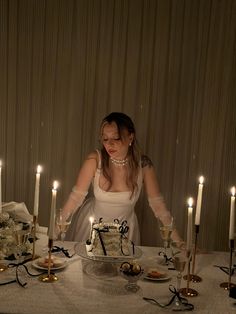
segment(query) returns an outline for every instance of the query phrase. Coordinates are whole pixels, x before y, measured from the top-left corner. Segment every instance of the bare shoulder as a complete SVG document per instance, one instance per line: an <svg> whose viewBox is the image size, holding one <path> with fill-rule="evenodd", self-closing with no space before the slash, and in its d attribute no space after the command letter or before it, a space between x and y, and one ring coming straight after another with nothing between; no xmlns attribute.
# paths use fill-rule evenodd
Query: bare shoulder
<svg viewBox="0 0 236 314"><path fill-rule="evenodd" d="M89 153L87 156L86 160L92 160L90 159L94 160L98 160L98 154L96 150L94 151Z"/></svg>
<svg viewBox="0 0 236 314"><path fill-rule="evenodd" d="M92 151L94 152L90 152L85 159L84 163L90 166L92 166L97 167L98 161L98 155L97 151Z"/></svg>
<svg viewBox="0 0 236 314"><path fill-rule="evenodd" d="M150 158L146 155L142 155L141 158L141 164L142 168L149 167L147 168L152 168L153 166L153 164Z"/></svg>
<svg viewBox="0 0 236 314"><path fill-rule="evenodd" d="M85 158L82 166L80 169L77 179L76 185L78 190L83 191L87 191L91 183L96 171L97 167L97 153L96 151L88 154L86 158Z"/></svg>
<svg viewBox="0 0 236 314"><path fill-rule="evenodd" d="M154 166L151 160L148 156L144 155L143 155L141 160L142 162L142 169L144 181L144 183L148 197L153 197L157 195L159 195L160 191L155 169L154 170Z"/></svg>

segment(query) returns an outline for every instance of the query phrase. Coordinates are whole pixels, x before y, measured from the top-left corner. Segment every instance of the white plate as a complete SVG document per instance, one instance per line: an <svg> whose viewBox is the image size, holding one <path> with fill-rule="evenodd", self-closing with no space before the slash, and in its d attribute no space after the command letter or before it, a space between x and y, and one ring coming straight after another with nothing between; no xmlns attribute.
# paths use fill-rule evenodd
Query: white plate
<svg viewBox="0 0 236 314"><path fill-rule="evenodd" d="M42 266L38 264L38 261L42 261L46 258L41 258L37 259L32 262L32 266L36 268L36 269L45 270L49 268L45 266L45 267ZM57 258L57 260L60 260L61 261L61 265L56 267L52 267L49 269L54 270L59 270L63 269L67 266L67 262L66 260Z"/></svg>

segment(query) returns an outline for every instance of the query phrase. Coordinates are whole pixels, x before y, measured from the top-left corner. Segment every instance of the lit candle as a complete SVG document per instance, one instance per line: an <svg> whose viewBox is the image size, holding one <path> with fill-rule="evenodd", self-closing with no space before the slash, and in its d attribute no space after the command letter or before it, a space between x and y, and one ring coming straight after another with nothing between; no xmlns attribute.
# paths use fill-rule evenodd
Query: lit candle
<svg viewBox="0 0 236 314"><path fill-rule="evenodd" d="M34 210L33 214L34 216L38 216L39 199L39 195L40 179L41 167L39 164L37 167L36 177L35 186L34 206Z"/></svg>
<svg viewBox="0 0 236 314"><path fill-rule="evenodd" d="M196 210L195 221L195 225L200 225L201 206L202 202L202 197L203 187L204 177L202 176L201 175L199 179L198 192L197 199Z"/></svg>
<svg viewBox="0 0 236 314"><path fill-rule="evenodd" d="M91 216L89 219L91 227L90 228L90 241L92 237L93 224L94 222L94 217Z"/></svg>
<svg viewBox="0 0 236 314"><path fill-rule="evenodd" d="M188 200L188 216L187 233L187 250L191 250L192 242L192 216L193 206L192 208L193 204L193 200L194 199L190 198Z"/></svg>
<svg viewBox="0 0 236 314"><path fill-rule="evenodd" d="M229 235L229 240L233 240L234 238L235 219L235 187L232 187L231 190L231 195L232 193L231 197L230 210L230 218Z"/></svg>
<svg viewBox="0 0 236 314"><path fill-rule="evenodd" d="M2 193L1 178L1 173L2 163L0 159L0 213L2 213Z"/></svg>
<svg viewBox="0 0 236 314"><path fill-rule="evenodd" d="M56 181L54 181L53 186L52 193L51 210L50 218L49 231L48 233L49 239L53 239L54 237L55 220L56 204L56 198L57 194L58 182Z"/></svg>

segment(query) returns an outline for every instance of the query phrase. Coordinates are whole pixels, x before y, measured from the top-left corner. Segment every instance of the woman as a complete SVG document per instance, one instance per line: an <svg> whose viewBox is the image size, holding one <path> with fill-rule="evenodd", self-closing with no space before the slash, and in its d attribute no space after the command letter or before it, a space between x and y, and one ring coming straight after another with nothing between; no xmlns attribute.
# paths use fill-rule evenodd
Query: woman
<svg viewBox="0 0 236 314"><path fill-rule="evenodd" d="M167 210L160 192L153 165L151 161L148 157L141 154L137 144L135 129L132 120L125 113L113 112L104 118L101 124L100 133L101 142L102 146L101 151L97 150L89 154L87 158L84 162L79 173L76 184L71 193L63 209L63 215L65 218L78 209L74 216L70 227L67 233L66 239L80 242L88 240L90 229L90 225L89 218L92 216L97 222L101 217L104 222L111 222L118 218L120 222L126 220L129 227L129 231L128 236L136 245L140 245L140 239L138 223L134 208L139 197L142 186L144 184L150 206L156 217L166 224L171 224L172 218L169 211ZM84 202L86 195L92 182L93 188L94 196ZM180 239L176 230L172 233L172 237L176 240Z"/></svg>

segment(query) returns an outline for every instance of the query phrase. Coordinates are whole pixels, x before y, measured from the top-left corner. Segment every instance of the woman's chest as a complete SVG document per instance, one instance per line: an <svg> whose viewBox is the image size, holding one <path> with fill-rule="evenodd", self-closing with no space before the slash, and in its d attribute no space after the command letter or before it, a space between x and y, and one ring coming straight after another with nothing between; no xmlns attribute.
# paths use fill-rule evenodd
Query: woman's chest
<svg viewBox="0 0 236 314"><path fill-rule="evenodd" d="M127 177L127 172L121 170L124 170L123 169L115 171L114 171L110 174L111 182L101 173L99 179L99 187L103 190L113 192L121 192L130 191L131 189L131 187L129 187Z"/></svg>

